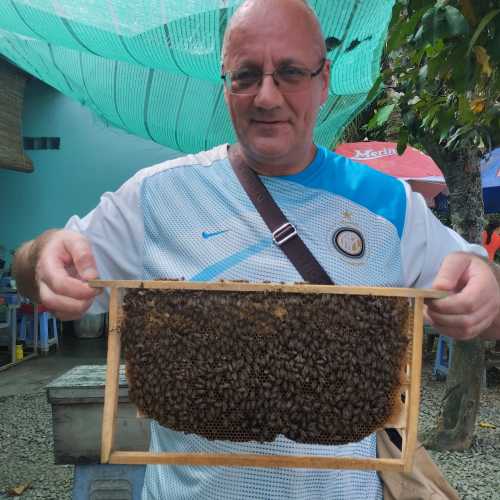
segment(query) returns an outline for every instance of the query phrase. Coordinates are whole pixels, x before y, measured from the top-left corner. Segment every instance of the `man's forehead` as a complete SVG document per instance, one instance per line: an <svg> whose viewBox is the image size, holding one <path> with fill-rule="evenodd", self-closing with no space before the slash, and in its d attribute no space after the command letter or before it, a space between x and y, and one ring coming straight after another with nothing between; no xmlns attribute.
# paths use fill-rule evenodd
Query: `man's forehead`
<svg viewBox="0 0 500 500"><path fill-rule="evenodd" d="M292 54L288 53L284 54L276 53L272 58L272 62L274 66L285 66L290 65L309 66L311 57L304 54ZM255 53L239 53L237 52L230 57L231 62L240 67L262 67L265 63L263 54Z"/></svg>
<svg viewBox="0 0 500 500"><path fill-rule="evenodd" d="M302 59L304 53L318 52L321 58L324 53L324 44L318 22L311 10L300 0L268 0L264 1L254 0L243 4L232 19L226 35L224 57L236 58L249 57L263 51L260 49L275 50L279 53L284 52L284 56Z"/></svg>
<svg viewBox="0 0 500 500"><path fill-rule="evenodd" d="M246 8L244 4L233 16L230 23L230 29L239 27L243 29L251 30L253 28L258 28L264 30L269 30L292 31L297 29L309 31L313 37L313 31L317 31L319 27L318 21L313 11L306 7L304 3L288 0L284 2L281 0L267 0L263 2L250 3Z"/></svg>
<svg viewBox="0 0 500 500"><path fill-rule="evenodd" d="M316 37L307 30L291 32L282 25L278 29L273 29L271 25L266 26L262 25L256 27L245 25L247 26L235 26L226 41L225 56L231 59L235 58L239 60L244 59L261 61L267 54L271 54L274 58L283 59L287 58L296 61L301 61L309 59L312 55L317 55L322 58L323 53L322 48Z"/></svg>

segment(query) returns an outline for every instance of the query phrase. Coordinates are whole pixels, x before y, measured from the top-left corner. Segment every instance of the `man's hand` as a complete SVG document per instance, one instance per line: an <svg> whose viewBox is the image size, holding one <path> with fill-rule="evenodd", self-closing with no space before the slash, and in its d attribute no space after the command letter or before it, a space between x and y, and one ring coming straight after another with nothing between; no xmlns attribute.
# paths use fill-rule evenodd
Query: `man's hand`
<svg viewBox="0 0 500 500"><path fill-rule="evenodd" d="M99 291L90 287L85 281L97 278L98 274L96 264L91 249L90 243L80 233L64 230L57 230L44 233L35 240L27 243L16 253L13 269L17 285L20 293L43 305L53 312L60 319L65 320L78 319L87 311Z"/></svg>
<svg viewBox="0 0 500 500"><path fill-rule="evenodd" d="M454 253L447 256L444 260L433 284L433 288L451 292L450 296L442 299L428 301L426 314L432 325L444 335L461 340L468 340L476 337L481 334L485 338L500 338L500 277L491 265L481 258L472 254L462 253Z"/></svg>

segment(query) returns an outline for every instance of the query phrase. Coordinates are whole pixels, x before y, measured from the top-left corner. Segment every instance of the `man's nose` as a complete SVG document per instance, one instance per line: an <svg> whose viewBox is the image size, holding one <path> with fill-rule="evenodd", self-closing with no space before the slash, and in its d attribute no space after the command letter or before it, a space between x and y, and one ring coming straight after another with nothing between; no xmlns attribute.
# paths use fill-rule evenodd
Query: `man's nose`
<svg viewBox="0 0 500 500"><path fill-rule="evenodd" d="M262 81L254 100L254 105L261 108L266 109L271 109L280 106L283 102L283 96L278 85L275 81L273 75L267 74L262 76Z"/></svg>

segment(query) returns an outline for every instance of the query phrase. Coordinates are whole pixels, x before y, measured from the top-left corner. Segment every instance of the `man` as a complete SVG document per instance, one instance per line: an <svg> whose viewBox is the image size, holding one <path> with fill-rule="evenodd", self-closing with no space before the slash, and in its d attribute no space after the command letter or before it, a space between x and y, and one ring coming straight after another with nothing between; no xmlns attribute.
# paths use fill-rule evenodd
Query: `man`
<svg viewBox="0 0 500 500"><path fill-rule="evenodd" d="M500 287L492 269L483 259L467 252L482 252L443 226L428 212L423 200L400 181L347 160L313 144L312 133L318 110L328 97L330 68L317 18L302 0L249 0L236 12L226 35L223 56L225 95L239 143L162 164L139 172L115 193L104 195L98 207L83 219L72 217L64 230L48 232L23 246L16 255L15 270L20 291L40 301L64 320L81 316L96 298L96 292L84 282L89 279L186 278L191 280L244 279L256 281L301 281L300 275L272 240L271 235L235 177L230 162L243 161L260 176L268 190L332 280L339 284L394 286L432 286L454 292L450 297L428 304L428 316L443 333L465 339L500 331ZM156 466L147 469L142 499L213 498L322 498L381 499L381 485L376 472ZM197 436L175 432L152 423L151 450L274 453L375 456L375 436L341 447L301 445L280 437L268 444L213 442ZM95 302L96 311L105 308L106 297L100 295Z"/></svg>

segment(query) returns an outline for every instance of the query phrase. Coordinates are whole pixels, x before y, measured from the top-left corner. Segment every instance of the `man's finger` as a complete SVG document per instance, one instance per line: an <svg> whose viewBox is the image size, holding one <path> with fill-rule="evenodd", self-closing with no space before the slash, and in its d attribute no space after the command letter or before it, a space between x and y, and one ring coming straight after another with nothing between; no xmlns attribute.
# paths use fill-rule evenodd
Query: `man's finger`
<svg viewBox="0 0 500 500"><path fill-rule="evenodd" d="M89 300L99 293L80 279L71 275L71 267L66 267L64 261L56 256L50 256L40 260L37 270L37 277L41 287L42 283L46 284L55 294L65 295L71 298L78 299Z"/></svg>
<svg viewBox="0 0 500 500"><path fill-rule="evenodd" d="M453 291L461 289L463 285L463 276L470 264L473 257L463 253L454 253L447 256L444 260L432 285L433 288L448 291ZM447 299L439 299L443 301Z"/></svg>
<svg viewBox="0 0 500 500"><path fill-rule="evenodd" d="M436 324L432 325L438 330L440 334L453 338L457 340L469 340L475 338L480 333L490 326L491 322L488 320L482 320L476 324L472 327L468 329L464 329L463 327L451 326L447 326Z"/></svg>
<svg viewBox="0 0 500 500"><path fill-rule="evenodd" d="M445 314L460 314L473 313L478 306L485 303L483 291L481 283L471 280L461 292L453 294L441 299L427 301L426 304L429 311Z"/></svg>
<svg viewBox="0 0 500 500"><path fill-rule="evenodd" d="M58 275L51 276L51 279L46 281L47 284L55 294L60 295L79 300L91 300L100 293L100 290L91 287L85 282L67 275Z"/></svg>
<svg viewBox="0 0 500 500"><path fill-rule="evenodd" d="M461 315L460 314L454 315L441 314L429 312L428 314L431 321L433 325L437 327L439 326L449 328L461 328L470 329L474 327L480 321L483 316L482 310L476 314L472 315L467 314Z"/></svg>
<svg viewBox="0 0 500 500"><path fill-rule="evenodd" d="M78 276L85 280L89 280L96 279L98 276L97 266L90 245L87 240L81 237L69 239L63 241L67 252L71 255L73 264L77 272Z"/></svg>
<svg viewBox="0 0 500 500"><path fill-rule="evenodd" d="M41 282L40 289L40 293L41 303L48 309L54 312L59 317L65 314L65 319L70 316L73 319L80 318L89 309L92 304L94 297L85 300L81 300L65 296L62 296L55 293L45 284Z"/></svg>
<svg viewBox="0 0 500 500"><path fill-rule="evenodd" d="M429 310L427 314L430 320L431 324L443 334L448 335L452 337L464 339L472 338L490 326L495 316L495 310L487 304L473 314L459 314L453 315L437 313Z"/></svg>

